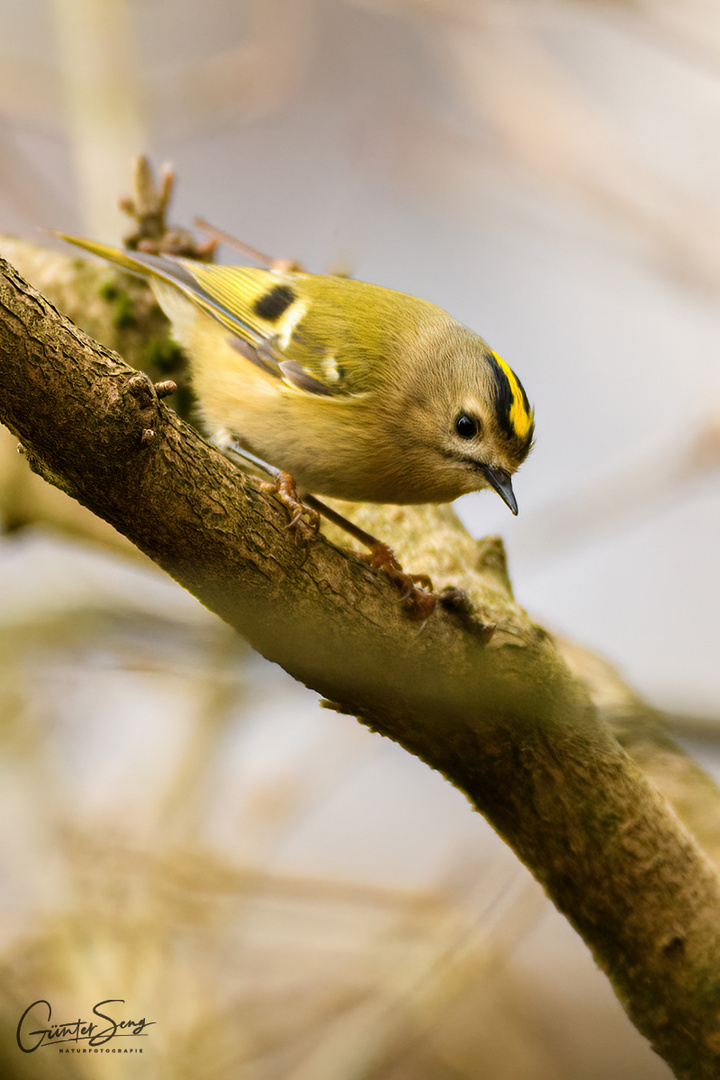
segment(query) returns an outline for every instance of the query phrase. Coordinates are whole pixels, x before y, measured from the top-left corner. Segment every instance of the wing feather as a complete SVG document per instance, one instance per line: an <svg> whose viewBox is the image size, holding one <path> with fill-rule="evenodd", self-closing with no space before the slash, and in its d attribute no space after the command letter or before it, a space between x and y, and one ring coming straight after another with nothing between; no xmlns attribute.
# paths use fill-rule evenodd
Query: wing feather
<svg viewBox="0 0 720 1080"><path fill-rule="evenodd" d="M378 357L384 359L400 346L396 314L398 293L346 278L248 267L208 264L184 258L117 249L101 243L57 234L67 241L139 275L172 286L229 331L230 343L238 352L265 371L274 375L295 392L341 398L363 394L375 386ZM422 305L420 301L404 296L405 304Z"/></svg>

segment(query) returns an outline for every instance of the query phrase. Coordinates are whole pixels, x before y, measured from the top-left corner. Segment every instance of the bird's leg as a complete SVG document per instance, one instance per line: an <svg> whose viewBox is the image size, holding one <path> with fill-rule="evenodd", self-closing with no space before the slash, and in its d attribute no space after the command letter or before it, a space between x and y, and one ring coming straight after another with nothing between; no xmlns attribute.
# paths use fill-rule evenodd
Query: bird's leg
<svg viewBox="0 0 720 1080"><path fill-rule="evenodd" d="M276 479L270 482L260 481L263 486L277 496L290 513L291 517L288 527L295 529L302 540L307 541L313 538L319 530L319 518L317 512L303 501L298 494L295 482L289 474L279 469Z"/></svg>
<svg viewBox="0 0 720 1080"><path fill-rule="evenodd" d="M359 556L371 566L385 573L401 592L403 604L411 618L423 620L431 614L436 604L436 597L432 590L432 580L426 575L412 575L405 573L390 547L311 495L306 495L301 501L294 480L285 472L271 465L244 448L226 432L216 434L215 443L232 458L236 458L271 477L270 482L260 481L281 500L291 513L290 527L297 529L303 539L310 539L318 532L319 514L353 537L369 549L368 556Z"/></svg>
<svg viewBox="0 0 720 1080"><path fill-rule="evenodd" d="M403 604L412 618L423 620L431 614L436 604L436 598L432 590L432 580L426 575L412 575L404 572L398 560L390 546L367 532L354 523L326 505L314 496L310 495L304 497L304 502L318 513L352 536L369 549L369 554L359 557L387 575L401 592Z"/></svg>
<svg viewBox="0 0 720 1080"><path fill-rule="evenodd" d="M259 480L263 487L279 498L291 515L289 527L294 529L303 541L309 540L317 534L319 526L319 520L317 511L302 501L297 492L295 482L289 474L271 465L244 448L235 440L221 432L214 441L230 458L236 458L271 477L269 481Z"/></svg>

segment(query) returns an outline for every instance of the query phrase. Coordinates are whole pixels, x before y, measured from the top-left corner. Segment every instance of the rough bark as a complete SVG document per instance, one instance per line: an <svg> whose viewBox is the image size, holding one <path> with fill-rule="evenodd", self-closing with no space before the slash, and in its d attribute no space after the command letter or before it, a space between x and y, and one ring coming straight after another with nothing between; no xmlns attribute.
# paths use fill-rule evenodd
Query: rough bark
<svg viewBox="0 0 720 1080"><path fill-rule="evenodd" d="M585 681L571 672L554 640L514 603L499 541L472 542L447 509L385 510L382 520L409 566L466 588L473 606L442 605L423 623L410 622L391 582L321 536L305 545L288 529L286 511L274 497L243 475L158 400L151 381L71 325L4 263L0 265L0 418L22 442L32 468L111 524L256 647L340 709L402 744L459 786L517 853L585 939L634 1022L682 1079L720 1076L720 881L716 870L679 819L618 742L594 705Z"/></svg>

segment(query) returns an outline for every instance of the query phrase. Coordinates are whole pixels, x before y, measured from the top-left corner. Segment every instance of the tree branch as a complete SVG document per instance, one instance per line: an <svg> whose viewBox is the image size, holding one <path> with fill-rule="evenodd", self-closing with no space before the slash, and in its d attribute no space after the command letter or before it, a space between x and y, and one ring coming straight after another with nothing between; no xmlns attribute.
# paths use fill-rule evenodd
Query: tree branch
<svg viewBox="0 0 720 1080"><path fill-rule="evenodd" d="M716 870L600 718L583 680L571 673L552 638L513 602L499 541L472 542L447 509L386 510L384 519L403 558L412 549L410 568L463 584L474 605L442 603L422 625L408 620L392 584L350 553L340 551L324 538L300 545L278 500L236 469L158 400L152 382L72 326L0 259L0 418L21 440L32 468L105 519L255 646L338 708L402 744L455 783L509 843L585 939L636 1024L682 1079L720 1075L720 883Z"/></svg>

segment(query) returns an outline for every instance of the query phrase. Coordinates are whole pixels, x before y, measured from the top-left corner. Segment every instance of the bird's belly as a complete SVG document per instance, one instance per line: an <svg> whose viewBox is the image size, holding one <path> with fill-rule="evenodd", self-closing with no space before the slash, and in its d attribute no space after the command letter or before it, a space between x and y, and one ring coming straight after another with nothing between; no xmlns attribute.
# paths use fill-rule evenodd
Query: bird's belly
<svg viewBox="0 0 720 1080"><path fill-rule="evenodd" d="M247 449L268 463L290 474L302 492L348 500L400 504L451 501L476 485L458 485L458 479L425 468L423 454L415 455L409 446L384 443L378 432L372 400L321 398L286 388L274 375L267 374L225 346L229 355L219 364L216 351L212 364L195 366L193 377L194 389L209 436L224 428Z"/></svg>

